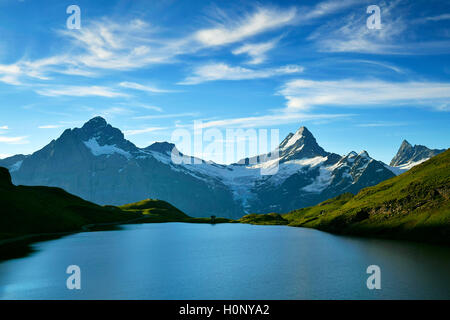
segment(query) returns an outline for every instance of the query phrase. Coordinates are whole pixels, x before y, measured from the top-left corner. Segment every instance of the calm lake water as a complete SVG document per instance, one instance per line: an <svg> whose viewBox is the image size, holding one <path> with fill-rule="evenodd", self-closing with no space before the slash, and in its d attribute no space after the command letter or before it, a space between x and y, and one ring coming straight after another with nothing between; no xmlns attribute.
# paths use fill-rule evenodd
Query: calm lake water
<svg viewBox="0 0 450 320"><path fill-rule="evenodd" d="M309 229L280 226L256 226L236 224L220 224L216 225L198 224L167 223L127 225L122 230L82 233L35 244L36 252L27 257L0 263L0 299L7 299L418 299L450 299L450 248L402 242L344 237ZM81 290L67 290L66 285L66 268L70 265L78 265L81 269ZM369 265L378 265L381 269L381 290L368 290L366 284L367 277L366 270Z"/></svg>

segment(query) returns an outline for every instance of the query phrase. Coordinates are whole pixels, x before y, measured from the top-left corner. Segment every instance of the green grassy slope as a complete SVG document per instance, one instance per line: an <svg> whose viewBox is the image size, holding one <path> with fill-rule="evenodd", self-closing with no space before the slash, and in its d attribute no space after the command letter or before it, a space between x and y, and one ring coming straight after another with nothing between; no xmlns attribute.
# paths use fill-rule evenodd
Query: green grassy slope
<svg viewBox="0 0 450 320"><path fill-rule="evenodd" d="M245 216L238 220L239 222L244 223L262 225L285 225L289 223L289 221L283 218L280 214L274 213L270 213L268 214L250 214Z"/></svg>
<svg viewBox="0 0 450 320"><path fill-rule="evenodd" d="M447 151L415 167L401 175L387 180L375 186L363 189L355 197L351 194L345 194L321 203L315 206L296 210L281 216L287 221L286 225L315 228L336 233L394 238L445 243L450 243L450 150ZM247 215L239 221L258 224L255 219L249 219Z"/></svg>
<svg viewBox="0 0 450 320"><path fill-rule="evenodd" d="M7 169L0 167L0 241L5 239L19 237L32 234L70 232L80 230L84 225L118 223L137 219L142 223L157 222L179 222L210 223L212 218L192 218L165 201L149 199L119 207L109 206L100 206L86 201L59 188L32 186L14 186L11 182L11 178ZM215 223L228 222L232 220L217 218Z"/></svg>
<svg viewBox="0 0 450 320"><path fill-rule="evenodd" d="M168 203L164 201L147 199L139 202L118 207L110 206L100 206L86 201L59 188L43 187L13 186L8 169L0 167L0 260L22 257L32 252L33 248L29 245L37 241L54 239L62 236L66 233L82 231L109 229L114 228L114 224L132 223L177 222L204 223L211 223L211 218L192 218ZM216 218L214 223L232 222L228 219Z"/></svg>
<svg viewBox="0 0 450 320"><path fill-rule="evenodd" d="M118 222L140 217L136 213L124 212L117 208L113 207L102 207L89 202L70 194L59 188L45 187L37 187L15 186L11 184L9 174L5 168L0 168L0 239L8 238L37 233L47 233L77 231L84 225L97 223Z"/></svg>
<svg viewBox="0 0 450 320"><path fill-rule="evenodd" d="M153 199L147 199L142 201L121 206L119 208L125 211L143 214L149 217L161 218L171 220L177 220L191 218L178 209L165 201Z"/></svg>
<svg viewBox="0 0 450 320"><path fill-rule="evenodd" d="M146 223L155 222L180 222L203 223L210 223L212 218L193 218L187 215L178 209L167 202L161 200L151 199L147 199L142 201L134 203L121 206L119 208L124 211L127 212L144 215L147 219L142 220ZM222 218L216 218L215 223L231 222L231 220Z"/></svg>

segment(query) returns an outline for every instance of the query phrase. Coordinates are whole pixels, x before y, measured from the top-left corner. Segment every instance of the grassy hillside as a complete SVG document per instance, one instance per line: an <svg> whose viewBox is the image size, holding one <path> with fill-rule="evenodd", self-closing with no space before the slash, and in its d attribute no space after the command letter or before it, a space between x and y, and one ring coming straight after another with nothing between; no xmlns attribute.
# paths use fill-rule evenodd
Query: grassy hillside
<svg viewBox="0 0 450 320"><path fill-rule="evenodd" d="M126 212L143 215L147 218L142 221L146 223L157 222L179 222L202 223L210 223L212 218L193 218L187 215L178 209L167 202L161 200L151 199L147 199L142 201L118 207L122 210ZM215 223L231 222L231 220L222 218L216 218Z"/></svg>
<svg viewBox="0 0 450 320"><path fill-rule="evenodd" d="M137 220L141 222L183 222L210 223L212 218L191 218L175 207L164 201L149 199L119 207L109 206L100 206L84 200L59 188L32 186L14 186L11 182L11 178L7 169L0 167L0 204L1 208L0 219L0 240L34 234L80 231L86 225L98 225L112 223L117 223ZM216 218L215 223L230 222L228 219Z"/></svg>
<svg viewBox="0 0 450 320"><path fill-rule="evenodd" d="M84 200L59 188L45 187L13 186L8 169L0 167L0 260L21 257L32 251L31 243L42 240L47 240L59 237L72 232L106 229L112 229L115 224L128 223L184 222L197 223L211 223L211 218L191 218L165 201L149 199L119 207L109 206L100 206ZM231 222L229 219L216 218L215 223Z"/></svg>
<svg viewBox="0 0 450 320"><path fill-rule="evenodd" d="M117 208L113 207L102 207L89 202L70 194L59 188L45 187L39 187L17 186L12 185L8 171L4 168L0 168L0 204L1 208L0 219L0 239L15 237L35 233L46 233L74 231L78 230L83 226L89 224L124 221L139 217L139 215L131 212L124 212Z"/></svg>
<svg viewBox="0 0 450 320"><path fill-rule="evenodd" d="M275 213L270 213L268 214L250 214L243 217L239 220L239 222L244 223L262 225L285 225L289 223L289 221L284 218L279 214Z"/></svg>
<svg viewBox="0 0 450 320"><path fill-rule="evenodd" d="M281 217L287 221L286 225L316 228L322 230L336 233L383 237L445 243L450 243L450 150L447 151L415 167L401 175L387 180L375 186L363 189L357 195L345 194L323 202L318 205L293 211ZM262 218L245 216L240 222L259 224Z"/></svg>

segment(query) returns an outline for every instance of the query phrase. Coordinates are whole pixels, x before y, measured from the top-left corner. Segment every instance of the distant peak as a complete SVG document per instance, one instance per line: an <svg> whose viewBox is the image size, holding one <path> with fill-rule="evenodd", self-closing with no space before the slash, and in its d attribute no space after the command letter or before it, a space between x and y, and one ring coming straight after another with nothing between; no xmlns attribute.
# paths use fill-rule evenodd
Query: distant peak
<svg viewBox="0 0 450 320"><path fill-rule="evenodd" d="M423 145L411 145L407 140L403 140L403 141L395 156L391 159L390 166L401 166L409 163L413 163L424 160L424 159L428 159L444 151L444 150L435 149L431 149Z"/></svg>
<svg viewBox="0 0 450 320"><path fill-rule="evenodd" d="M136 150L136 146L124 138L124 135L120 129L114 127L107 123L105 119L99 116L93 118L84 124L81 129L74 129L76 135L83 141L88 141L94 138L100 146L109 145L114 145L127 151L131 151Z"/></svg>
<svg viewBox="0 0 450 320"><path fill-rule="evenodd" d="M290 160L296 159L311 158L318 156L326 156L328 153L319 146L315 138L312 134L306 127L302 126L294 133L289 133L284 140L280 143L279 147L280 155L285 161Z"/></svg>
<svg viewBox="0 0 450 320"><path fill-rule="evenodd" d="M407 146L412 147L412 146L406 139L404 140L403 141L401 145L402 146Z"/></svg>
<svg viewBox="0 0 450 320"><path fill-rule="evenodd" d="M356 157L358 154L354 151L352 151L348 153L347 157L350 158Z"/></svg>
<svg viewBox="0 0 450 320"><path fill-rule="evenodd" d="M98 116L91 119L83 125L82 129L94 129L103 128L107 126L108 125L105 119L99 116Z"/></svg>
<svg viewBox="0 0 450 320"><path fill-rule="evenodd" d="M369 155L367 151L366 150L362 150L358 155L364 157L369 157Z"/></svg>
<svg viewBox="0 0 450 320"><path fill-rule="evenodd" d="M312 133L304 126L301 127L297 130L296 134L303 136L312 136Z"/></svg>
<svg viewBox="0 0 450 320"><path fill-rule="evenodd" d="M105 119L104 118L100 116L97 116L93 118L88 121L88 123L100 123L105 124L107 123Z"/></svg>
<svg viewBox="0 0 450 320"><path fill-rule="evenodd" d="M174 150L175 146L176 145L168 142L156 142L145 148L145 150L147 150L154 151L162 153L170 153Z"/></svg>

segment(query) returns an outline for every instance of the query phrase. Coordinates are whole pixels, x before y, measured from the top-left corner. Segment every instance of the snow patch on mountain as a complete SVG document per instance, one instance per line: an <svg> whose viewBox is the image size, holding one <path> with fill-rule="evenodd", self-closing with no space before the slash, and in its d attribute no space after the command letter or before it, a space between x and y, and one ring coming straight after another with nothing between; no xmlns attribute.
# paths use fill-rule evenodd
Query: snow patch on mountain
<svg viewBox="0 0 450 320"><path fill-rule="evenodd" d="M303 137L303 131L299 130L294 134L293 134L282 148L283 150L287 149L292 146L300 139Z"/></svg>
<svg viewBox="0 0 450 320"><path fill-rule="evenodd" d="M124 150L119 148L115 145L99 145L99 144L96 138L92 138L87 141L82 141L85 145L91 152L94 156L107 155L111 155L115 153L119 154L129 159L131 158L131 154L128 152Z"/></svg>
<svg viewBox="0 0 450 320"><path fill-rule="evenodd" d="M412 162L408 162L404 164L397 166L393 166L385 165L385 167L396 175L399 175L422 163L430 159L431 158L425 158L418 161Z"/></svg>
<svg viewBox="0 0 450 320"><path fill-rule="evenodd" d="M296 160L289 160L280 164L280 158L272 159L257 164L245 165L233 164L228 166L217 164L212 162L198 161L200 163L180 163L181 158L176 157L173 162L170 155L166 155L158 152L148 151L152 156L159 161L171 166L173 170L182 171L202 180L218 180L228 187L232 192L235 199L241 201L246 208L248 200L254 197L253 188L259 182L266 181L276 186L281 184L292 175L301 172L310 170L323 164L328 158L320 156ZM321 175L318 179L319 186L311 187L311 192L315 192L324 188L326 183L331 179L328 170L321 170ZM272 172L276 174L266 174Z"/></svg>
<svg viewBox="0 0 450 320"><path fill-rule="evenodd" d="M305 172L311 169L321 165L328 159L328 157L316 156L318 157L309 158L298 160L290 160L282 163L278 163L278 170L275 174L268 177L268 181L274 185L279 185L283 183L286 179L295 174L299 172ZM259 167L255 166L257 168Z"/></svg>
<svg viewBox="0 0 450 320"><path fill-rule="evenodd" d="M24 160L21 160L15 163L9 168L10 172L14 172L19 170L21 168L23 161Z"/></svg>
<svg viewBox="0 0 450 320"><path fill-rule="evenodd" d="M302 190L307 192L314 193L320 193L329 186L332 180L332 171L328 170L330 169L325 167L320 167L319 170L319 175L314 179L312 183L302 188Z"/></svg>

